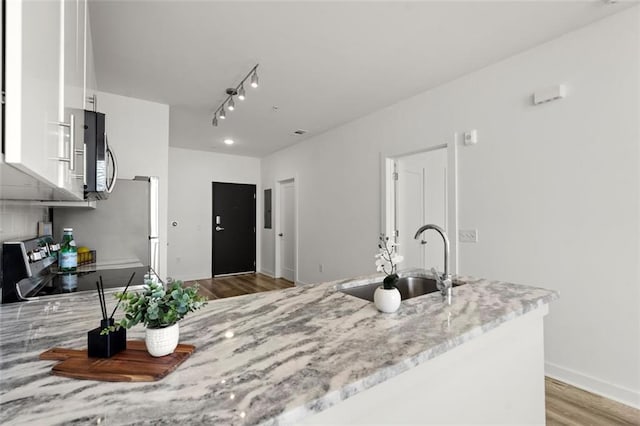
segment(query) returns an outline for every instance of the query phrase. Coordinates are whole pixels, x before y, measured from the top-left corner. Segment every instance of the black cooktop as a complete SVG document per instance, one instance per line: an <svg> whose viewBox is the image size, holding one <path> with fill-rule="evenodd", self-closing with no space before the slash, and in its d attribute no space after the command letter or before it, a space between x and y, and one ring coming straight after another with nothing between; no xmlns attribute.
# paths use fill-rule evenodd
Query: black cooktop
<svg viewBox="0 0 640 426"><path fill-rule="evenodd" d="M107 269L89 272L69 273L58 273L54 275L41 287L34 290L31 294L25 295L27 298L32 297L37 297L85 291L96 291L96 281L99 281L101 275L105 289L116 288L124 288L129 280L132 273L136 272L130 286L139 286L144 284L144 275L149 272L149 267L129 267L131 268L111 269Z"/></svg>

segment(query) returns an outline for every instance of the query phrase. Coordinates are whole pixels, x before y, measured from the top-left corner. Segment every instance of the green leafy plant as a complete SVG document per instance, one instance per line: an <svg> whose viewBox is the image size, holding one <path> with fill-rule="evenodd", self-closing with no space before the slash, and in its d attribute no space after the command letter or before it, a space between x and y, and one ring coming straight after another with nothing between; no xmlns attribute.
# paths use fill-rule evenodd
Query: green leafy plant
<svg viewBox="0 0 640 426"><path fill-rule="evenodd" d="M149 280L141 293L116 293L115 297L119 300L126 316L113 326L102 330L101 334L107 334L122 327L129 329L142 322L147 328L164 328L173 325L182 319L187 313L192 312L206 305L206 298L197 294L198 285L191 287L182 287L182 281L174 281L166 292L161 284L150 281Z"/></svg>

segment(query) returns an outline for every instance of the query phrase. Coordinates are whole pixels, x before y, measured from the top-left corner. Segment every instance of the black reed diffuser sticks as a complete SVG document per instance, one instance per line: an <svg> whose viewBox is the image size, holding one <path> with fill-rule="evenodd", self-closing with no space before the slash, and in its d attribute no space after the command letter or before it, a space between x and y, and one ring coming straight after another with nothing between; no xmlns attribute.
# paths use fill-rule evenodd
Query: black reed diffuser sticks
<svg viewBox="0 0 640 426"><path fill-rule="evenodd" d="M134 276L135 276L135 272L133 272L122 294L123 296L126 294L129 287L129 286L133 280ZM121 299L118 299L118 302L115 307L110 317L108 318L112 320L115 313L121 301Z"/></svg>
<svg viewBox="0 0 640 426"><path fill-rule="evenodd" d="M100 275L100 281L96 281L96 288L97 288L100 305L102 316L102 321L107 323L106 302L104 292L104 288L102 282L102 278Z"/></svg>
<svg viewBox="0 0 640 426"><path fill-rule="evenodd" d="M88 357L108 358L125 349L126 349L126 328L116 328L114 331L114 321L113 317L119 305L120 300L116 305L110 317L107 317L107 312L106 301L104 291L104 284L101 275L96 283L102 316L99 328L94 329L88 332ZM124 290L123 294L125 294L134 278L136 272L133 272ZM101 334L104 329L109 329L108 334Z"/></svg>

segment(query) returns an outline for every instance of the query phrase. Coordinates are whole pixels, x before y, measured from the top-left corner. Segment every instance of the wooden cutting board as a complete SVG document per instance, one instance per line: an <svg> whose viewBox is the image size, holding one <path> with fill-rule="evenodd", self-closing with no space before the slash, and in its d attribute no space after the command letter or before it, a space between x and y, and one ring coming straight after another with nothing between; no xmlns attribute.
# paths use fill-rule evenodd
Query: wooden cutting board
<svg viewBox="0 0 640 426"><path fill-rule="evenodd" d="M57 348L53 348L42 353L39 358L43 360L52 360L61 361L52 367L52 374L71 378L104 381L150 382L160 380L173 371L195 351L195 346L191 345L179 344L173 353L163 357L152 357L147 351L144 341L138 340L128 340L126 349L110 358L88 358L86 349L80 350Z"/></svg>

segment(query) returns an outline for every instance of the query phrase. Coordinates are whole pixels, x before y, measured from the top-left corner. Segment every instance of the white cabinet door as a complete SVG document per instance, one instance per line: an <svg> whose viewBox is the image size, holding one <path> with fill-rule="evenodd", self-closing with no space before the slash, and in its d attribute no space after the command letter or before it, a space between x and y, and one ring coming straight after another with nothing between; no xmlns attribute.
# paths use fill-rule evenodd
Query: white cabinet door
<svg viewBox="0 0 640 426"><path fill-rule="evenodd" d="M61 76L61 3L55 1L13 0L6 3L6 42L5 71L6 91L5 124L5 162L12 164L43 182L54 186L58 185L59 159L66 153L61 139L62 129L59 125Z"/></svg>
<svg viewBox="0 0 640 426"><path fill-rule="evenodd" d="M85 22L86 0L62 0L63 10L63 32L62 55L64 63L63 73L64 89L62 94L64 107L62 121L69 124L65 136L64 144L69 147L70 163L59 166L58 186L68 191L72 197L83 199L84 183L84 143L83 139L84 131L85 75L86 71L85 64Z"/></svg>
<svg viewBox="0 0 640 426"><path fill-rule="evenodd" d="M85 98L84 109L89 110L97 110L97 104L96 93L98 89L97 84L95 65L93 51L93 45L91 31L90 19L87 8L85 6L85 60L86 64L85 73Z"/></svg>
<svg viewBox="0 0 640 426"><path fill-rule="evenodd" d="M64 67L64 104L66 108L84 109L85 75L85 18L86 0L63 0L64 14L64 43L63 47Z"/></svg>
<svg viewBox="0 0 640 426"><path fill-rule="evenodd" d="M0 112L0 134L0 150L1 150L4 145L4 135L1 129L3 129L3 118L4 114ZM4 82L4 57L0 69L0 82ZM5 22L4 24L4 8L0 6L0 21L4 29ZM4 88L4 84L2 84L1 91L2 91L1 96L2 107L2 111L4 111L4 97L5 93ZM0 46L4 46L3 45L4 30L0 30ZM0 179L0 183L2 182Z"/></svg>
<svg viewBox="0 0 640 426"><path fill-rule="evenodd" d="M83 198L83 180L84 166L83 149L85 89L86 74L85 61L86 0L14 0L6 3L6 106L5 161L53 188L56 199L79 200Z"/></svg>

